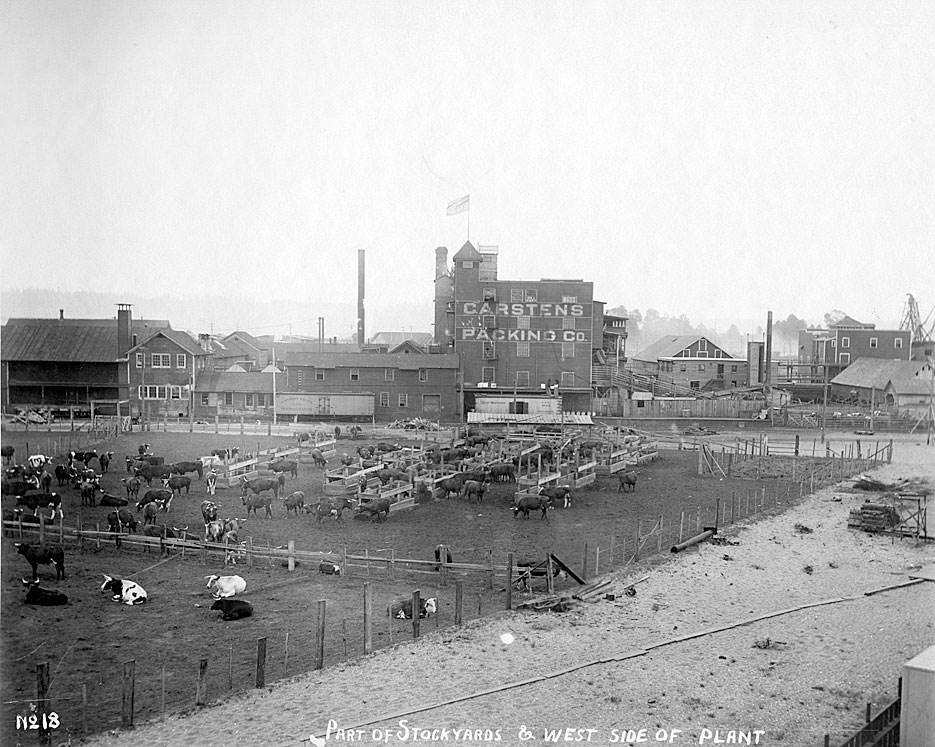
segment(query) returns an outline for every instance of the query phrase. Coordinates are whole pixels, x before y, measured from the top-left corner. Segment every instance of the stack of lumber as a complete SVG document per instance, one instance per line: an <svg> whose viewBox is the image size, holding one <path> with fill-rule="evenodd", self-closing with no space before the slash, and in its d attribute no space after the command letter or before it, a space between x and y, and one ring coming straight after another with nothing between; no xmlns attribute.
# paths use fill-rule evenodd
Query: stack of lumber
<svg viewBox="0 0 935 747"><path fill-rule="evenodd" d="M873 532L878 531L885 531L894 527L900 523L900 516L898 511L894 507L880 504L870 503L868 502L861 505L857 511L859 515L859 527L864 530Z"/></svg>

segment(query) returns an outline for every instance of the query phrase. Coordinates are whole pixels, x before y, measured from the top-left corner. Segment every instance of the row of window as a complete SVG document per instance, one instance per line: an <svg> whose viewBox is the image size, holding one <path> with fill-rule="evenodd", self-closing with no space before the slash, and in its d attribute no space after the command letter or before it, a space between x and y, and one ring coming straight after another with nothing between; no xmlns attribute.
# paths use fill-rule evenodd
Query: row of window
<svg viewBox="0 0 935 747"><path fill-rule="evenodd" d="M482 315L481 320L482 326L489 329L498 328L496 315ZM526 330L530 329L531 316L516 316L516 329ZM562 325L561 329L566 330L576 330L576 317L561 317Z"/></svg>
<svg viewBox="0 0 935 747"><path fill-rule="evenodd" d="M671 373L675 370L673 361L662 361L660 364L660 372L665 373ZM679 364L679 372L686 373L689 367L688 364ZM697 371L701 372L705 372L706 368L706 364L700 362L697 366ZM730 372L735 374L738 370L738 364L730 364ZM725 364L719 364L722 366Z"/></svg>
<svg viewBox="0 0 935 747"><path fill-rule="evenodd" d="M272 396L265 393L244 393L244 406L247 408L263 408L272 405ZM224 392L220 394L222 402L225 406L233 406L234 402L234 396L233 392ZM209 406L209 394L201 394L201 406Z"/></svg>
<svg viewBox="0 0 935 747"><path fill-rule="evenodd" d="M496 358L496 345L495 341L483 340L482 353L482 359L491 359ZM516 341L515 357L531 357L531 352L530 341ZM575 342L561 342L561 359L573 359L575 356Z"/></svg>
<svg viewBox="0 0 935 747"><path fill-rule="evenodd" d="M169 399L176 400L181 400L183 389L181 386L166 385L147 385L138 387L138 398L149 400L165 400Z"/></svg>
<svg viewBox="0 0 935 747"><path fill-rule="evenodd" d="M384 368L384 382L391 382L396 380L396 369L392 368ZM356 382L360 381L360 368L349 368L349 381ZM314 371L314 381L325 381L325 369L316 368ZM420 368L418 371L418 381L423 383L428 382L428 369ZM296 375L297 385L302 388L305 378L305 370L299 369Z"/></svg>
<svg viewBox="0 0 935 747"><path fill-rule="evenodd" d="M518 388L530 387L530 371L515 371L513 381L506 381L501 385L506 388L512 385ZM482 367L481 371L482 381L489 383L496 383L496 368L492 367ZM573 372L561 372L560 385L564 387L570 387L575 385L576 374Z"/></svg>
<svg viewBox="0 0 935 747"><path fill-rule="evenodd" d="M878 349L879 345L879 341L878 337L869 337L869 349ZM894 340L894 349L903 349L903 337L896 337ZM850 348L850 337L842 336L841 339L841 348ZM832 347L835 347L836 340L831 339Z"/></svg>
<svg viewBox="0 0 935 747"><path fill-rule="evenodd" d="M172 368L172 354L168 353L153 353L150 355L151 361L151 368L167 369ZM187 354L183 353L175 354L175 367L181 369L187 369ZM145 364L145 355L142 351L136 354L136 368L143 368Z"/></svg>
<svg viewBox="0 0 935 747"><path fill-rule="evenodd" d="M538 289L534 288L510 288L510 303L534 303L538 302ZM486 301L497 301L497 295L496 288L486 287L483 290L483 299ZM578 297L570 295L563 295L561 303L578 303ZM469 263L465 263L466 268Z"/></svg>

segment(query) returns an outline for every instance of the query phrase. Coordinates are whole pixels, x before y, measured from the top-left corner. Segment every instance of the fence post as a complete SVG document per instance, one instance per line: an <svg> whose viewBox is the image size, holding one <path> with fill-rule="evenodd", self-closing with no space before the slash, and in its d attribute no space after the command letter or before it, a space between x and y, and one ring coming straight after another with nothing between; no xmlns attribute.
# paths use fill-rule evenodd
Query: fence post
<svg viewBox="0 0 935 747"><path fill-rule="evenodd" d="M315 669L323 669L324 655L325 621L326 609L326 600L319 600L317 604L318 612L318 617L316 631L316 646L315 648L317 661Z"/></svg>
<svg viewBox="0 0 935 747"><path fill-rule="evenodd" d="M293 572L295 569L295 540L288 540L288 571Z"/></svg>
<svg viewBox="0 0 935 747"><path fill-rule="evenodd" d="M552 555L551 551L547 553L546 560L546 572L547 594L554 594L553 566L552 563ZM530 591L532 588L532 582L531 584L532 577L530 571L529 587Z"/></svg>
<svg viewBox="0 0 935 747"><path fill-rule="evenodd" d="M412 608L412 618L413 638L416 639L420 636L420 625L421 597L420 590L418 588L412 592L411 600Z"/></svg>
<svg viewBox="0 0 935 747"><path fill-rule="evenodd" d="M202 658L199 662L198 678L196 688L196 698L195 700L196 706L203 706L206 702L206 673L208 662L208 658Z"/></svg>
<svg viewBox="0 0 935 747"><path fill-rule="evenodd" d="M506 610L512 610L512 576L514 564L514 556L512 552L509 552L508 555L506 573Z"/></svg>
<svg viewBox="0 0 935 747"><path fill-rule="evenodd" d="M267 637L257 638L256 672L255 681L255 688L261 688L265 686L265 670Z"/></svg>
<svg viewBox="0 0 935 747"><path fill-rule="evenodd" d="M253 551L253 541L252 536L248 536L246 539L247 567L251 568L253 567L254 560Z"/></svg>
<svg viewBox="0 0 935 747"><path fill-rule="evenodd" d="M135 684L135 660L131 660L124 663L123 677L122 682L122 701L121 728L133 729Z"/></svg>
<svg viewBox="0 0 935 747"><path fill-rule="evenodd" d="M588 570L588 544L586 541L583 548L582 567L582 580L587 580Z"/></svg>
<svg viewBox="0 0 935 747"><path fill-rule="evenodd" d="M372 652L372 596L369 581L365 581L363 588L364 603L363 616L364 638L364 655L368 654Z"/></svg>
<svg viewBox="0 0 935 747"><path fill-rule="evenodd" d="M37 700L39 724L40 729L39 736L39 743L43 745L51 744L51 735L46 727L48 709L49 665L48 661L36 664L36 678Z"/></svg>
<svg viewBox="0 0 935 747"><path fill-rule="evenodd" d="M455 625L460 626L462 623L463 607L463 581L457 580L455 583Z"/></svg>
<svg viewBox="0 0 935 747"><path fill-rule="evenodd" d="M448 568L447 561L448 547L445 545L440 545L440 555L439 557L441 576L440 582L442 587L447 587L448 575Z"/></svg>

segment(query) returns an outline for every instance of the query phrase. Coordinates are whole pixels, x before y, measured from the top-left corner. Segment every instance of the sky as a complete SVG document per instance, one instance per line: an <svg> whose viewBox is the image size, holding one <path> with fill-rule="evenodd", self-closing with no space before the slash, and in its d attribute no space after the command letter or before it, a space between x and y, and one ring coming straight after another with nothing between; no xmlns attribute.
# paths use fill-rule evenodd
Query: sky
<svg viewBox="0 0 935 747"><path fill-rule="evenodd" d="M633 310L652 308L724 330L733 319L763 325L767 311L817 321L836 308L862 321L896 324L908 292L915 294L924 315L935 303L935 3L920 2L547 2L43 2L16 0L0 6L0 241L3 287L126 292L308 302L307 319L316 319L316 304L357 301L357 250L366 250L368 310L401 303L425 305L425 317L408 320L417 329L430 329L435 246L448 246L450 256L466 241L500 247L500 279L581 278L595 282L595 298ZM470 194L470 212L447 217L446 204Z"/></svg>

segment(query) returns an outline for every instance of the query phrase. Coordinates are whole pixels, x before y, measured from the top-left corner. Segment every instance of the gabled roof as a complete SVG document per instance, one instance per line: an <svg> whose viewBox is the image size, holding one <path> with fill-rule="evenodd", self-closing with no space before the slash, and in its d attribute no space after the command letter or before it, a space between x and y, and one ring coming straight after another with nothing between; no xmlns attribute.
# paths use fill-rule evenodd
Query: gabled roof
<svg viewBox="0 0 935 747"><path fill-rule="evenodd" d="M366 368L370 367L397 368L403 370L413 370L421 368L434 369L459 369L459 354L401 354L379 353L288 353L284 359L285 366L307 366L319 368Z"/></svg>
<svg viewBox="0 0 935 747"><path fill-rule="evenodd" d="M483 257L473 245L468 240L453 257L453 261L482 261Z"/></svg>
<svg viewBox="0 0 935 747"><path fill-rule="evenodd" d="M187 333L169 328L165 329L156 330L132 347L129 352L133 352L149 343L150 341L159 336L165 337L193 356L208 355Z"/></svg>
<svg viewBox="0 0 935 747"><path fill-rule="evenodd" d="M2 330L2 360L7 361L55 362L115 362L120 359L117 350L117 324L115 319L39 319L11 318ZM132 321L132 332L140 336L148 333L152 325L165 324L169 322L146 320Z"/></svg>
<svg viewBox="0 0 935 747"><path fill-rule="evenodd" d="M421 346L410 340L405 340L388 351L391 354L425 354L426 350Z"/></svg>
<svg viewBox="0 0 935 747"><path fill-rule="evenodd" d="M222 342L230 349L236 351L240 350L244 352L257 353L269 348L264 346L254 337L248 333L237 330L222 338Z"/></svg>
<svg viewBox="0 0 935 747"><path fill-rule="evenodd" d="M666 335L631 357L637 360L651 362L657 362L661 359L666 359L674 357L680 352L688 348L694 343L701 339L707 340L709 353L713 350L721 350L725 358L716 358L709 354L708 359L718 360L735 359L729 353L719 346L715 345L710 339L703 335L695 334L685 335Z"/></svg>
<svg viewBox="0 0 935 747"><path fill-rule="evenodd" d="M932 375L925 373L920 373L917 375L909 375L901 374L890 379L884 389L892 389L896 394L927 395L932 392Z"/></svg>
<svg viewBox="0 0 935 747"><path fill-rule="evenodd" d="M846 314L845 313L828 325L832 329L873 329L875 325L871 324L866 324L858 321Z"/></svg>
<svg viewBox="0 0 935 747"><path fill-rule="evenodd" d="M411 341L418 346L425 346L431 343L433 338L432 333L424 332L386 331L376 332L370 340L370 344L375 345L386 345L393 347L401 344L407 341Z"/></svg>
<svg viewBox="0 0 935 747"><path fill-rule="evenodd" d="M859 357L840 373L831 380L831 384L860 388L872 388L883 389L893 379L900 381L908 377L914 377L927 365L925 361L919 361L899 359L885 359L865 357Z"/></svg>
<svg viewBox="0 0 935 747"><path fill-rule="evenodd" d="M273 393L273 375L269 373L251 372L234 372L226 371L200 375L196 383L194 391L203 393L214 392ZM281 391L286 385L286 379L285 374L278 374L276 378L276 390Z"/></svg>

